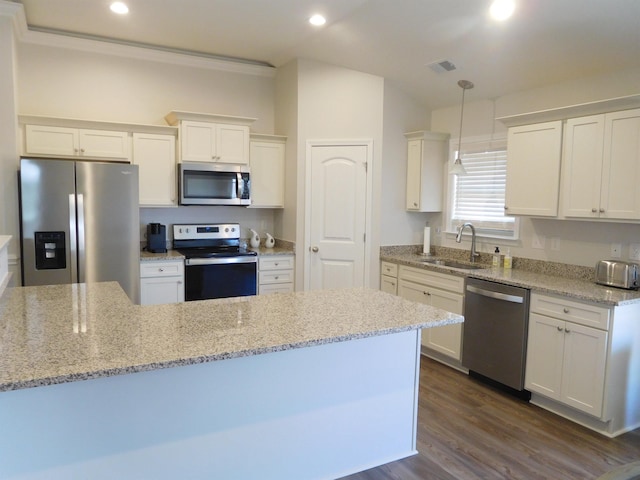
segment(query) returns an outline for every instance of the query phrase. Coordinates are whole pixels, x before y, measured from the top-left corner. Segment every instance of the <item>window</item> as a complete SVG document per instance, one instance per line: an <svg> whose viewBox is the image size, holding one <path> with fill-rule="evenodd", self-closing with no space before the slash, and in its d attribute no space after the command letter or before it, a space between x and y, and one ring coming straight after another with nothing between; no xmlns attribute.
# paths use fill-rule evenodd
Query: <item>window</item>
<svg viewBox="0 0 640 480"><path fill-rule="evenodd" d="M449 182L448 222L447 231L455 232L462 223L472 222L478 235L508 239L518 239L518 222L514 217L504 216L506 176L506 138L492 141L476 139L463 141L462 146L462 161L467 174L463 176L450 175ZM451 155L454 159L457 154L457 144L451 148Z"/></svg>

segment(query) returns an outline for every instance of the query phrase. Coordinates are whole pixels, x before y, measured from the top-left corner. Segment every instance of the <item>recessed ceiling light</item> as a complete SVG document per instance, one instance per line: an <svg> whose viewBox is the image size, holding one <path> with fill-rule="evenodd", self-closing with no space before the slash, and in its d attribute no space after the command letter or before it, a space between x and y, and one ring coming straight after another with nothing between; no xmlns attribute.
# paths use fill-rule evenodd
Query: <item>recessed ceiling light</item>
<svg viewBox="0 0 640 480"><path fill-rule="evenodd" d="M309 23L315 26L320 26L325 25L326 21L325 17L319 14L316 14L309 18Z"/></svg>
<svg viewBox="0 0 640 480"><path fill-rule="evenodd" d="M508 19L513 13L515 9L515 0L494 0L490 7L490 14L493 19L501 21Z"/></svg>
<svg viewBox="0 0 640 480"><path fill-rule="evenodd" d="M129 11L127 5L122 2L115 2L110 5L110 7L111 11L118 14L127 14Z"/></svg>

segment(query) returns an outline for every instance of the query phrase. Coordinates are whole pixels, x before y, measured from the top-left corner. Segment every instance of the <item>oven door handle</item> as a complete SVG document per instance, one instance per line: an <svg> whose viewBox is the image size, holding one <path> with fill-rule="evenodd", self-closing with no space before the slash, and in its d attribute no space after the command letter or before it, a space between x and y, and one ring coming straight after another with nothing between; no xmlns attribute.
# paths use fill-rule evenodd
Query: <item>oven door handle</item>
<svg viewBox="0 0 640 480"><path fill-rule="evenodd" d="M197 258L185 259L185 266L210 265L232 264L247 263L257 263L257 256L242 256L240 257L233 257L211 258Z"/></svg>

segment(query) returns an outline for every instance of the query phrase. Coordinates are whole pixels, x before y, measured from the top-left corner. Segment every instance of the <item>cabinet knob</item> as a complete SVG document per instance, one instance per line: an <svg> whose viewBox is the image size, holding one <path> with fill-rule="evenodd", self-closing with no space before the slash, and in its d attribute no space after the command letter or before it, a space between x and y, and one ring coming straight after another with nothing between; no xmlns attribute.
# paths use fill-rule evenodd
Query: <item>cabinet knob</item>
<svg viewBox="0 0 640 480"><path fill-rule="evenodd" d="M81 153L85 153L85 149L83 148L81 148L80 151Z"/></svg>
<svg viewBox="0 0 640 480"><path fill-rule="evenodd" d="M563 327L558 326L557 329L560 333L561 332L563 331Z"/></svg>
<svg viewBox="0 0 640 480"><path fill-rule="evenodd" d="M572 331L570 329L566 328L564 329L565 333L569 333Z"/></svg>
<svg viewBox="0 0 640 480"><path fill-rule="evenodd" d="M570 309L569 309L565 307L564 309L563 307L563 312L566 314L570 313Z"/></svg>
<svg viewBox="0 0 640 480"><path fill-rule="evenodd" d="M508 206L505 205L504 208L505 211L508 210Z"/></svg>
<svg viewBox="0 0 640 480"><path fill-rule="evenodd" d="M315 253L317 253L319 250L320 249L316 246L312 247L311 246L311 251Z"/></svg>
<svg viewBox="0 0 640 480"><path fill-rule="evenodd" d="M413 204L414 207L417 207L418 205L415 201Z"/></svg>
<svg viewBox="0 0 640 480"><path fill-rule="evenodd" d="M597 213L597 209L595 208L593 208L591 209L592 213Z"/></svg>
<svg viewBox="0 0 640 480"><path fill-rule="evenodd" d="M279 276L276 276L274 277L276 281L277 280L279 279Z"/></svg>
<svg viewBox="0 0 640 480"><path fill-rule="evenodd" d="M158 272L164 272L164 269L162 268L157 269L160 271Z"/></svg>
<svg viewBox="0 0 640 480"><path fill-rule="evenodd" d="M430 293L427 291L423 291L423 294L429 296L430 296Z"/></svg>
<svg viewBox="0 0 640 480"><path fill-rule="evenodd" d="M391 285L395 287L396 286L395 282L391 282Z"/></svg>
<svg viewBox="0 0 640 480"><path fill-rule="evenodd" d="M605 209L604 208L600 208L599 211L601 213L605 213Z"/></svg>
<svg viewBox="0 0 640 480"><path fill-rule="evenodd" d="M280 264L276 262L276 263L273 264L275 265L276 267Z"/></svg>

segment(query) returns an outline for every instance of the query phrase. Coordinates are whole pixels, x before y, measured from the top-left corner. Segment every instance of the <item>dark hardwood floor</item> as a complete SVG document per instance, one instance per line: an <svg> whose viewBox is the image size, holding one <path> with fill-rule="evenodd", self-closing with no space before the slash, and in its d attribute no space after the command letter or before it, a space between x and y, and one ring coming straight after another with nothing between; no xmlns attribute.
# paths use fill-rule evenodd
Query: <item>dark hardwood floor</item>
<svg viewBox="0 0 640 480"><path fill-rule="evenodd" d="M640 460L640 428L612 440L528 403L510 396L435 361L422 357L421 365L417 441L419 454L414 456L347 477L343 480L450 480L473 479L551 479L555 480L594 479L619 465Z"/></svg>

